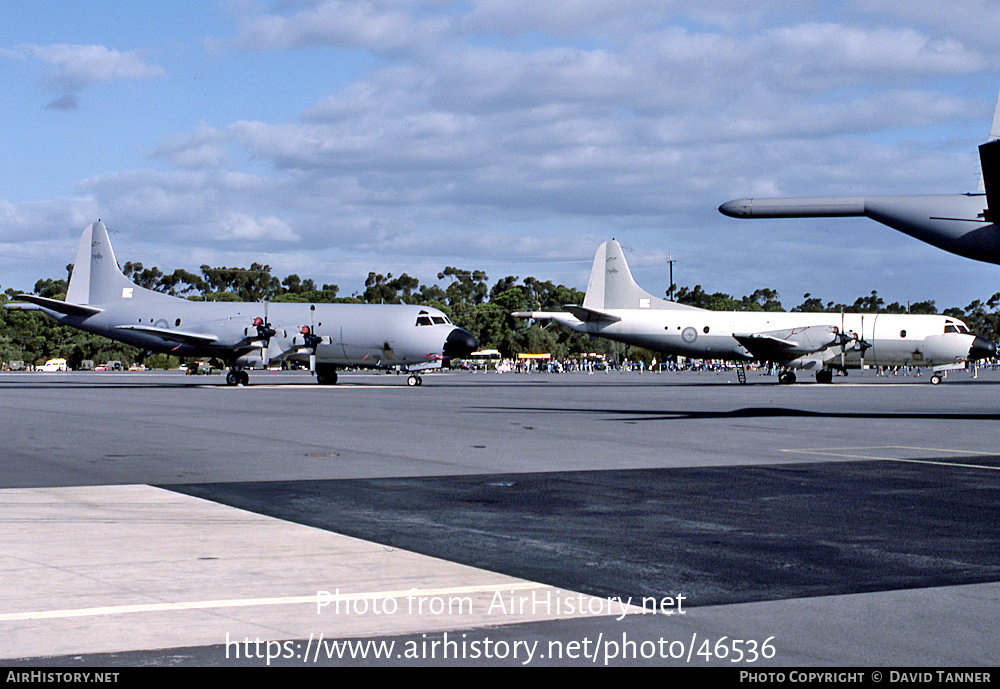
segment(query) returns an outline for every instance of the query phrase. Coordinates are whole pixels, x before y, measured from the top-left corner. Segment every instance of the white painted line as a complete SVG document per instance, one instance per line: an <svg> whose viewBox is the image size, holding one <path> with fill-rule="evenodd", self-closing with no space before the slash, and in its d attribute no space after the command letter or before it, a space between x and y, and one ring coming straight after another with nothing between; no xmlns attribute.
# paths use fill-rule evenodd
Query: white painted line
<svg viewBox="0 0 1000 689"><path fill-rule="evenodd" d="M15 621L98 616L169 611L214 609L279 605L290 605L309 604L315 606L357 600L442 597L462 594L551 588L546 585L533 582L516 583L512 583L430 589L416 589L346 594L314 594L303 596L218 600L96 607L90 608L0 614L0 621Z"/></svg>
<svg viewBox="0 0 1000 689"><path fill-rule="evenodd" d="M1000 466L980 465L924 459L912 459L872 455L854 454L853 451L904 450L936 453L948 455L960 454L975 455L986 454L982 452L939 448L929 448L891 445L889 446L826 448L800 449L781 449L782 452L831 457L854 459L866 459L892 462L921 464L1000 471Z"/></svg>

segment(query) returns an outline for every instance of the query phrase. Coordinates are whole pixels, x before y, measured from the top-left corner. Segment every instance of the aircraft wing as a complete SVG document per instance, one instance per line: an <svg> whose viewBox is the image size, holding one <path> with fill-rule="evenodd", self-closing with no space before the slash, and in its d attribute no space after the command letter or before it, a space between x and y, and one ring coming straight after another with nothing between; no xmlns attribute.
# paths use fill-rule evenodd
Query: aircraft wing
<svg viewBox="0 0 1000 689"><path fill-rule="evenodd" d="M757 359L764 361L789 361L805 355L816 353L843 342L843 337L835 326L810 326L762 333L734 333L733 337Z"/></svg>
<svg viewBox="0 0 1000 689"><path fill-rule="evenodd" d="M597 310L577 305L563 305L567 311L580 320L586 322L601 322L610 323L620 321L620 317L616 316Z"/></svg>
<svg viewBox="0 0 1000 689"><path fill-rule="evenodd" d="M33 307L39 307L67 315L72 316L80 316L84 317L93 315L99 313L101 309L91 306L72 303L38 296L30 294L19 294L16 299L30 303L32 307L14 302L6 304L5 308L11 310L29 310Z"/></svg>
<svg viewBox="0 0 1000 689"><path fill-rule="evenodd" d="M196 346L219 346L219 339L217 336L198 333L193 333L150 326L136 325L123 325L116 328L120 330L128 330L158 337L170 341Z"/></svg>
<svg viewBox="0 0 1000 689"><path fill-rule="evenodd" d="M799 343L785 339L765 334L734 334L733 337L744 347L749 351L754 358L763 361L780 361L795 358Z"/></svg>

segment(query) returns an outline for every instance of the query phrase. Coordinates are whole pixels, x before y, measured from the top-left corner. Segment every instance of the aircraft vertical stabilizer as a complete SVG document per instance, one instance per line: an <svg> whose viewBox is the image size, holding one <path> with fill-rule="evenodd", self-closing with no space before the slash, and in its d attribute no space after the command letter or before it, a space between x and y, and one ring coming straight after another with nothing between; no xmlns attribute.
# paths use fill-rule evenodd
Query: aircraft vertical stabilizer
<svg viewBox="0 0 1000 689"><path fill-rule="evenodd" d="M133 297L133 292L143 290L126 278L119 268L105 226L99 221L86 228L81 237L66 297L66 302L78 304L94 304L105 303Z"/></svg>
<svg viewBox="0 0 1000 689"><path fill-rule="evenodd" d="M655 297L639 287L633 278L619 243L613 239L601 245L597 251L583 304L584 308L599 311L609 309L689 309L694 308Z"/></svg>
<svg viewBox="0 0 1000 689"><path fill-rule="evenodd" d="M994 140L979 146L984 191L986 196L986 207L983 213L984 220L995 223L1000 217L1000 140Z"/></svg>

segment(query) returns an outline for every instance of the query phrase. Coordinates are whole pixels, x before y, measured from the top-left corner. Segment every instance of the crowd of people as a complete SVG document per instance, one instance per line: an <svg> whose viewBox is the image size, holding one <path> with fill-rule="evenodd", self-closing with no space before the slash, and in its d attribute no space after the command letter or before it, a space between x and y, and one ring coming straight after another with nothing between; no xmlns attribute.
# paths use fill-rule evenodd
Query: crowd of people
<svg viewBox="0 0 1000 689"><path fill-rule="evenodd" d="M755 371L763 375L777 375L782 368L777 364L754 362L743 364L722 360L671 359L666 361L651 360L648 364L644 361L624 359L617 361L598 358L572 358L554 359L515 358L511 359L497 359L476 362L471 366L486 373L591 373L623 373L710 372L721 373L734 371L741 367L746 371ZM866 366L866 370L873 371L876 377L899 376L922 376L924 367L903 365L899 366ZM1000 365L1000 359L987 359L971 362L970 368L996 371Z"/></svg>

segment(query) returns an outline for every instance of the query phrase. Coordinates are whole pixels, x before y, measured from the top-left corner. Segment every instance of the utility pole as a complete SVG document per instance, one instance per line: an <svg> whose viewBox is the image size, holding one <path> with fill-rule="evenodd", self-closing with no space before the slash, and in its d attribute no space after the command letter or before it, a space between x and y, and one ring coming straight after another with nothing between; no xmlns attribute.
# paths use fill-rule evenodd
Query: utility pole
<svg viewBox="0 0 1000 689"><path fill-rule="evenodd" d="M667 261L669 265L670 276L669 278L670 282L669 287L669 300L674 302L674 290L673 269L673 265L676 260L672 254L667 256Z"/></svg>

